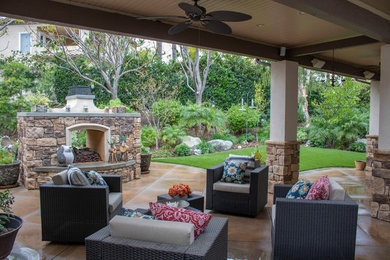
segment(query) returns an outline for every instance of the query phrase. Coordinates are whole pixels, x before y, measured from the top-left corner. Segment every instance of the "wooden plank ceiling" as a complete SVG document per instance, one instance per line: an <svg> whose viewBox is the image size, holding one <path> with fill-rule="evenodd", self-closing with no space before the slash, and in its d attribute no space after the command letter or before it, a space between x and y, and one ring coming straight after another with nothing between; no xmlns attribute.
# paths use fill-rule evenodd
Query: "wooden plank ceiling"
<svg viewBox="0 0 390 260"><path fill-rule="evenodd" d="M337 12L330 19L322 15L329 6L317 6L310 3L318 1L302 0L294 1L282 0L200 0L198 4L206 8L208 12L219 10L237 11L249 14L254 18L248 21L235 23L228 22L233 31L232 35L220 35L205 31L197 25L188 30L177 35L171 36L166 33L169 27L181 20L167 19L156 21L137 20L133 18L140 17L174 15L184 15L183 11L176 5L180 2L193 3L189 0L70 0L59 0L55 1L43 0L30 1L26 0L1 0L0 5L0 15L73 26L130 35L144 38L202 47L270 60L279 60L286 59L298 61L301 66L312 68L311 60L315 57L327 61L321 70L330 72L334 70L339 74L362 78L365 70L376 72L374 78L379 79L380 48L390 36L390 26L390 0L334 0L320 1L335 5L344 4L340 7L345 9L343 13ZM347 9L352 9L356 7L355 13L361 11L363 16L370 18L368 26L376 24L375 34L357 20L354 24L353 16ZM280 56L280 47L287 47L287 52L285 56ZM297 2L295 6L288 6L291 2Z"/></svg>

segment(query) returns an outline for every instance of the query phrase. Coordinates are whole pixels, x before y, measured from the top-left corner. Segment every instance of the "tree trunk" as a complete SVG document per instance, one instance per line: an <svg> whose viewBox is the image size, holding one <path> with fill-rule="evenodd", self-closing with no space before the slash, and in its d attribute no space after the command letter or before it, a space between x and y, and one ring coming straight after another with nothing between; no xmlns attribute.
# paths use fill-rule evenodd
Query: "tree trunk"
<svg viewBox="0 0 390 260"><path fill-rule="evenodd" d="M157 56L161 58L161 57L163 53L162 48L162 42L158 42L157 40L156 44L157 42Z"/></svg>
<svg viewBox="0 0 390 260"><path fill-rule="evenodd" d="M176 44L172 44L172 60L175 61L176 61L177 57L177 51Z"/></svg>
<svg viewBox="0 0 390 260"><path fill-rule="evenodd" d="M202 102L202 93L197 92L196 95L196 104L201 104Z"/></svg>

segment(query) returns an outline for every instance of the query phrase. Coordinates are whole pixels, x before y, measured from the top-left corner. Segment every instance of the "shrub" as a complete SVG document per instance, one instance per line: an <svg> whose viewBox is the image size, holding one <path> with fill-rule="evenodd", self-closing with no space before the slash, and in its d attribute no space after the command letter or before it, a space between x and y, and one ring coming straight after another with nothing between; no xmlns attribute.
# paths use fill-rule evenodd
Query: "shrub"
<svg viewBox="0 0 390 260"><path fill-rule="evenodd" d="M303 142L307 142L308 138L308 129L303 127L298 127L297 132L297 140Z"/></svg>
<svg viewBox="0 0 390 260"><path fill-rule="evenodd" d="M172 148L168 146L163 146L161 147L157 150L153 152L152 157L153 158L162 158L171 157L173 154Z"/></svg>
<svg viewBox="0 0 390 260"><path fill-rule="evenodd" d="M3 148L0 144L0 165L3 164L10 164L15 162L16 160L17 148L18 146L16 142L14 145L11 145L4 147ZM2 137L1 136L0 141L2 141L4 137ZM1 175L0 177L1 179Z"/></svg>
<svg viewBox="0 0 390 260"><path fill-rule="evenodd" d="M354 142L349 145L349 149L350 151L359 152L366 152L366 144L365 144L362 142Z"/></svg>
<svg viewBox="0 0 390 260"><path fill-rule="evenodd" d="M242 132L245 131L246 127L246 117L247 113L245 109L245 111L239 110L242 108L238 105L234 105L228 110L227 115L227 119L229 127L234 133ZM257 126L259 122L260 118L260 114L257 110L253 109L249 109L248 112L248 128L253 128Z"/></svg>
<svg viewBox="0 0 390 260"><path fill-rule="evenodd" d="M173 125L174 126L167 125L169 126L164 127L162 131L160 133L160 137L162 142L172 146L177 145L180 140L180 138L186 135L185 131L179 126Z"/></svg>
<svg viewBox="0 0 390 260"><path fill-rule="evenodd" d="M156 143L155 137L156 137L155 131L153 127L149 126L145 126L142 128L141 135L141 142L142 146L146 147L150 147L155 145Z"/></svg>
<svg viewBox="0 0 390 260"><path fill-rule="evenodd" d="M156 118L162 118L162 114L164 114L165 122L165 124L170 125L175 125L179 124L180 119L180 115L182 108L182 106L180 102L175 100L169 100L167 101L163 99L160 99L160 100L153 104L154 110L153 108L153 113Z"/></svg>
<svg viewBox="0 0 390 260"><path fill-rule="evenodd" d="M197 149L200 149L202 153L203 154L207 154L215 152L215 150L213 146L209 143L206 141L202 141L197 147Z"/></svg>
<svg viewBox="0 0 390 260"><path fill-rule="evenodd" d="M191 155L191 150L189 146L183 143L178 145L177 145L174 150L175 154L177 154L179 156L187 156Z"/></svg>
<svg viewBox="0 0 390 260"><path fill-rule="evenodd" d="M226 133L227 134L221 133L214 133L212 136L213 141L215 139L219 139L227 141L231 141L233 144L234 145L238 143L238 139L234 136L230 134Z"/></svg>
<svg viewBox="0 0 390 260"><path fill-rule="evenodd" d="M79 149L85 147L86 147L86 130L83 130L79 131L72 131L71 134L72 143L72 147L75 147Z"/></svg>
<svg viewBox="0 0 390 260"><path fill-rule="evenodd" d="M246 134L245 133L243 134L241 134L238 139L240 143L244 143L246 139L249 142L255 139L255 137L252 133L248 133L246 137Z"/></svg>
<svg viewBox="0 0 390 260"><path fill-rule="evenodd" d="M261 128L257 133L258 140L260 143L264 143L265 141L269 140L270 132L270 122L268 121L264 121L262 124Z"/></svg>

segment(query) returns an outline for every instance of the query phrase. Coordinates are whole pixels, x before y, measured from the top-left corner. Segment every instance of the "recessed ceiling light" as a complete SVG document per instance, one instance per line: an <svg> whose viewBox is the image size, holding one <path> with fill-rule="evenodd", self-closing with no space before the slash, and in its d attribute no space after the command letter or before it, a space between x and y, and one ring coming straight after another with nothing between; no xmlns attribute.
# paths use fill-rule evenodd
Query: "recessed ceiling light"
<svg viewBox="0 0 390 260"><path fill-rule="evenodd" d="M265 26L263 25L265 24L256 24L256 26L260 28Z"/></svg>

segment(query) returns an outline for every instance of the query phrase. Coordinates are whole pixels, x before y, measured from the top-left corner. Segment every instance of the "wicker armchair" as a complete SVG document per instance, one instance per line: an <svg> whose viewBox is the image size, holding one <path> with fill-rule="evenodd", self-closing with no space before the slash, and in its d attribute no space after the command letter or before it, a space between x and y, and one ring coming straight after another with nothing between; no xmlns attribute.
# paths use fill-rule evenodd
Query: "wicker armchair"
<svg viewBox="0 0 390 260"><path fill-rule="evenodd" d="M358 205L346 194L344 200L302 200L286 199L285 197L292 185L274 185L274 203L272 211L272 235L273 257L275 259L341 259L345 260L350 259L354 259L355 251L358 210Z"/></svg>
<svg viewBox="0 0 390 260"><path fill-rule="evenodd" d="M130 259L182 259L205 260L227 260L228 228L228 218L213 217L204 231L190 246L184 246L169 244L159 243L123 238L111 237L110 234L109 226L102 229L91 235L85 239L86 251L86 260L107 260Z"/></svg>
<svg viewBox="0 0 390 260"><path fill-rule="evenodd" d="M244 215L255 217L257 216L267 203L268 189L268 166L263 165L251 171L250 176L250 183L246 185L249 186L248 192L234 192L215 190L215 184L222 178L224 166L222 163L213 167L207 169L206 205L207 209L229 213ZM231 184L240 186L245 184Z"/></svg>
<svg viewBox="0 0 390 260"><path fill-rule="evenodd" d="M102 175L104 179L107 183L109 187L99 186L83 186L61 185L56 185L51 182L40 186L41 219L42 229L42 240L44 241L84 243L85 237L108 225L110 219L121 212L122 202L114 208L110 206L110 202L111 194L122 192L122 187L121 176L117 175Z"/></svg>

